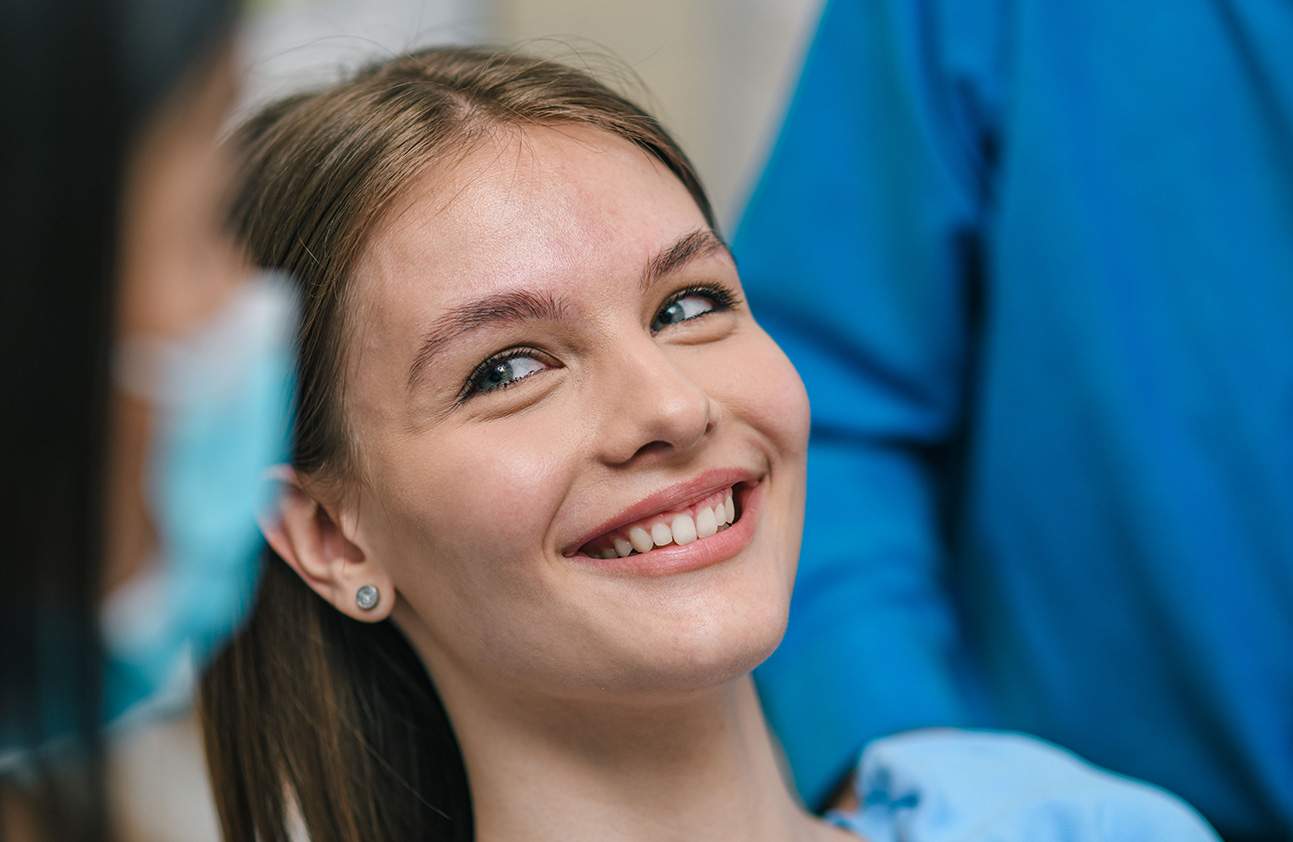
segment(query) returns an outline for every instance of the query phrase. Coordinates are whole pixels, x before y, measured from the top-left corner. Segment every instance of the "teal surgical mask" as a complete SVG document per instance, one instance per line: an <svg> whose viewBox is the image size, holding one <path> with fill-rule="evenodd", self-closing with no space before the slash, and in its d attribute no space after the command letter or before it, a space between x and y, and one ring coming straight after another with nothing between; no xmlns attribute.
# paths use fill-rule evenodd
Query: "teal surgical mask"
<svg viewBox="0 0 1293 842"><path fill-rule="evenodd" d="M121 387L149 401L155 412L145 492L159 539L156 558L140 573L110 594L101 617L107 658L104 693L105 718L114 719L148 699L155 703L166 689L188 691L194 665L206 661L237 629L255 597L262 543L255 517L272 503L273 484L266 479L267 468L289 460L295 359L292 349L298 306L290 285L283 278L264 272L249 281L211 322L195 334L176 340L126 341L119 350L115 375Z"/></svg>

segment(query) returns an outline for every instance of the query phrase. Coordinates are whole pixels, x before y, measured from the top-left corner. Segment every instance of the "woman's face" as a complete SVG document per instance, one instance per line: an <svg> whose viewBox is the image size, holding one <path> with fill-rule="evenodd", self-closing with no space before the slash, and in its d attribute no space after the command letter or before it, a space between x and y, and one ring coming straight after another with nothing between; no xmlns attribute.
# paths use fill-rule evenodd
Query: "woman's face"
<svg viewBox="0 0 1293 842"><path fill-rule="evenodd" d="M338 515L354 552L387 576L396 593L392 616L424 658L446 699L482 690L522 697L587 698L707 688L744 674L769 654L783 633L801 534L808 405L798 374L749 313L732 259L680 182L654 159L617 136L578 126L500 132L450 171L422 181L372 238L357 268L345 401L364 476Z"/></svg>

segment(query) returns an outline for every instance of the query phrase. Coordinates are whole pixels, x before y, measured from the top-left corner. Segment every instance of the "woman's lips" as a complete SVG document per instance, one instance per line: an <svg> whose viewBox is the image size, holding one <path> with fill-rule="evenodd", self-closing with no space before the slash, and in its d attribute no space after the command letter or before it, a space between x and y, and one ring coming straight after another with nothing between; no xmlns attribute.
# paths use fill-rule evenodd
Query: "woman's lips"
<svg viewBox="0 0 1293 842"><path fill-rule="evenodd" d="M756 529L764 482L739 483L732 487L733 522L705 537L699 537L681 544L676 541L641 552L634 547L628 555L622 556L614 550L609 558L594 557L581 550L568 557L573 562L588 565L601 572L620 574L657 576L697 569L735 556L749 544ZM612 531L607 535L626 534L639 524L635 523ZM704 508L703 503L711 501L715 495L710 495L688 509ZM600 548L600 537L583 546ZM720 489L724 501L720 505L725 506L727 489ZM647 520L664 517L671 513L660 513Z"/></svg>
<svg viewBox="0 0 1293 842"><path fill-rule="evenodd" d="M696 540L706 538L730 526L737 518L733 489L729 487L713 493L696 503L676 511L658 513L602 534L580 548L579 553L594 558L605 559L624 558L636 553L646 553L656 548L673 544L684 546Z"/></svg>
<svg viewBox="0 0 1293 842"><path fill-rule="evenodd" d="M643 525L644 531L650 533L656 522L667 522L672 532L672 516L686 512L694 522L699 509L704 503L712 510L715 504L722 505L726 515L726 499L724 495L738 486L754 484L761 480L761 474L738 468L709 469L686 481L652 492L586 532L562 548L563 556L590 555L589 550L599 552L612 547L615 536L629 541L628 531L635 525ZM739 495L734 495L735 514L739 513Z"/></svg>

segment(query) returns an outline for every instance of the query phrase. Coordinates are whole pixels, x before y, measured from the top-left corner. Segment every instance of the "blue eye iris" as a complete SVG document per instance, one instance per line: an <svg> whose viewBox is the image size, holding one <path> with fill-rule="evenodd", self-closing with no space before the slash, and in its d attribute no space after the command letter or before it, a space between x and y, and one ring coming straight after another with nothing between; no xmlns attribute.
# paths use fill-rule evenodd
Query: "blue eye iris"
<svg viewBox="0 0 1293 842"><path fill-rule="evenodd" d="M651 331L656 332L668 326L690 320L706 313L716 310L718 306L713 299L703 295L694 294L676 299L661 310L651 324Z"/></svg>
<svg viewBox="0 0 1293 842"><path fill-rule="evenodd" d="M488 361L471 377L469 385L471 393L489 392L509 386L531 375L548 368L546 364L532 356L522 352L510 357Z"/></svg>

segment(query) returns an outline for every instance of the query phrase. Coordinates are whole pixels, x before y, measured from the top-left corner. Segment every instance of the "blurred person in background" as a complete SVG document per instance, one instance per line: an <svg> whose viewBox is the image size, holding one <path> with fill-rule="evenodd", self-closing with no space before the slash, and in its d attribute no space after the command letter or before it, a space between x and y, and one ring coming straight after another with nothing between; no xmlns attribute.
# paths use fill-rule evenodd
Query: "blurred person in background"
<svg viewBox="0 0 1293 842"><path fill-rule="evenodd" d="M85 840L106 838L112 823L103 790L103 724L140 715L162 689L183 685L191 657L205 657L233 630L255 587L259 541L254 516L260 471L286 453L291 363L287 349L295 303L282 285L249 277L248 266L224 226L228 164L216 141L237 89L230 47L234 4L220 1L3 3L0 30L4 121L0 232L4 269L0 283L0 381L6 534L5 586L0 596L0 838Z"/></svg>
<svg viewBox="0 0 1293 842"><path fill-rule="evenodd" d="M870 738L934 723L1018 728L1058 741L1111 768L1165 785L1192 801L1233 842L1293 840L1293 219L1293 4L1266 0L1133 4L834 0L827 5L778 143L745 215L734 246L752 302L804 377L814 406L808 512L800 580L786 641L756 676L804 797L823 804Z"/></svg>

